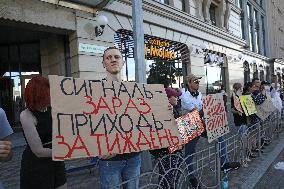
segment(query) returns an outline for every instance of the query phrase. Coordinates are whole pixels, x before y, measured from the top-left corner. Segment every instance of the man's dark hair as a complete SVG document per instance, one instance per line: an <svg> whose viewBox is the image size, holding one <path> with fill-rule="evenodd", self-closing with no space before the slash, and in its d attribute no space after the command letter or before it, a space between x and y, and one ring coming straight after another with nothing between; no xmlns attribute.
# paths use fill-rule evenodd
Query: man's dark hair
<svg viewBox="0 0 284 189"><path fill-rule="evenodd" d="M260 80L259 78L254 78L253 77L252 82L254 85L255 81Z"/></svg>
<svg viewBox="0 0 284 189"><path fill-rule="evenodd" d="M114 49L119 51L121 53L119 49L117 47L113 46L109 47L108 48L104 50L103 57L103 59L104 61L104 57L107 51L110 50Z"/></svg>

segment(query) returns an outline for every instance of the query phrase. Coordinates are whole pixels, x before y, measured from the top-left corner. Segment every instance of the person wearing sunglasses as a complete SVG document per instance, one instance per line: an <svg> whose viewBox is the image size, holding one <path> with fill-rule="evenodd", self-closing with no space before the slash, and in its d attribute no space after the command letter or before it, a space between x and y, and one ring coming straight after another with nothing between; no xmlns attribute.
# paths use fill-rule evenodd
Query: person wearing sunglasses
<svg viewBox="0 0 284 189"><path fill-rule="evenodd" d="M198 91L199 89L199 85L200 81L198 80L202 78L203 77L198 77L193 74L189 74L185 79L185 88L182 89L182 94L180 97L181 101L181 105L182 115L184 115L196 109L200 112L201 117L203 117L202 102L202 94ZM185 156L186 160L185 160L187 164L189 173L189 180L193 188L199 188L199 184L198 181L193 172L194 170L192 163L193 157L193 155L195 152L196 145L198 141L199 137L197 137L185 145Z"/></svg>
<svg viewBox="0 0 284 189"><path fill-rule="evenodd" d="M183 115L194 110L198 110L201 118L203 118L204 115L202 107L203 107L202 100L202 96L201 92L197 91L199 90L199 85L200 81L199 80L203 77L198 77L193 74L189 74L185 79L185 87L182 91L182 95L180 96L181 102L182 113ZM196 177L195 178L194 170L192 162L196 147L198 141L200 137L196 137L196 138L192 140L188 143L185 146L185 156L186 160L185 160L187 164L189 173L189 180L193 188L200 188L200 186ZM226 148L226 144L223 137L218 137L218 141L220 144L221 149L220 153L221 159L222 170L238 169L240 167L240 163L238 162L229 162ZM204 132L201 136L207 138L206 132Z"/></svg>

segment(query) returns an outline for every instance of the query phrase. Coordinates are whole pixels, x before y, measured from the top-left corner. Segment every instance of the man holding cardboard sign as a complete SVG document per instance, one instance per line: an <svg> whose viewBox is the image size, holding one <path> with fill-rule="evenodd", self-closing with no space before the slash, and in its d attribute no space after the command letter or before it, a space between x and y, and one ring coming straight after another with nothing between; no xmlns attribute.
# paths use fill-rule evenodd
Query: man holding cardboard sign
<svg viewBox="0 0 284 189"><path fill-rule="evenodd" d="M119 188L121 181L127 181L123 188L134 189L138 188L138 178L140 174L141 161L140 152L144 150L164 148L171 146L178 145L181 140L175 124L174 116L170 110L167 111L169 101L165 94L163 85L159 84L153 84L149 85L131 82L120 82L120 76L123 65L122 55L118 49L113 47L106 49L103 58L103 64L107 72L107 78L101 81L59 76L49 76L51 90L51 98L53 125L53 149L52 154L54 160L60 160L77 158L98 156L100 157L99 166L101 182L101 188Z"/></svg>
<svg viewBox="0 0 284 189"><path fill-rule="evenodd" d="M107 156L101 156L101 161L99 161L99 166L101 182L101 188L106 189L112 186L120 184L120 177L122 177L122 181L126 181L132 179L132 180L127 183L125 187L128 189L132 189L138 188L139 184L139 180L138 178L140 174L141 161L141 157L139 152L133 152L135 153L122 154ZM121 81L121 71L123 67L124 63L121 52L115 48L111 47L106 49L103 55L103 59L102 63L106 70L107 74L106 81Z"/></svg>

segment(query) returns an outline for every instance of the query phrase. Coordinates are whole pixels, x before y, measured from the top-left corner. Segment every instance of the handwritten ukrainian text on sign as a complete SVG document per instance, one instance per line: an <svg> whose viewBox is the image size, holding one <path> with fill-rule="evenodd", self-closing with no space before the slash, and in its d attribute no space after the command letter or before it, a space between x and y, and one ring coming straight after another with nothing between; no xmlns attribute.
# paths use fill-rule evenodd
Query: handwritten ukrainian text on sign
<svg viewBox="0 0 284 189"><path fill-rule="evenodd" d="M202 131L203 133L204 131L203 123L197 110L192 111L176 119L177 126L180 134L181 136L182 142L183 144L187 144L188 142L201 135ZM168 148L170 152L171 153L175 151L180 147L178 146L172 146Z"/></svg>
<svg viewBox="0 0 284 189"><path fill-rule="evenodd" d="M203 98L203 108L205 121L207 134L209 143L218 138L228 133L229 133L229 129L228 125L227 116L224 105L223 96L222 94L211 94L204 97Z"/></svg>
<svg viewBox="0 0 284 189"><path fill-rule="evenodd" d="M172 112L168 108L168 99L165 94L163 86L155 84L151 85L144 84L100 81L70 78L58 76L49 76L51 91L51 99L53 123L53 150L52 155L54 160L70 159L74 158L113 154L119 154L135 152L144 150L164 148L170 146L178 145L181 141Z"/></svg>
<svg viewBox="0 0 284 189"><path fill-rule="evenodd" d="M262 120L264 120L271 114L275 111L276 111L276 107L273 104L271 98L267 98L261 105L256 105L256 109L257 111L256 115Z"/></svg>
<svg viewBox="0 0 284 189"><path fill-rule="evenodd" d="M255 104L251 96L249 95L244 95L239 97L240 101L241 104L245 114L247 116L254 114L257 112L256 109Z"/></svg>

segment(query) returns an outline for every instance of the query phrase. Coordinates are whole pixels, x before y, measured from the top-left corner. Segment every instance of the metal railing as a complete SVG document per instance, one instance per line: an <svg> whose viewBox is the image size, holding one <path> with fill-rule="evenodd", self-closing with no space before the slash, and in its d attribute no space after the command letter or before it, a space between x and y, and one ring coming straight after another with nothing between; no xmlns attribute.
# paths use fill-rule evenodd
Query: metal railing
<svg viewBox="0 0 284 189"><path fill-rule="evenodd" d="M143 189L146 188L167 188L186 189L191 188L190 179L194 174L197 179L199 184L203 188L222 188L222 179L227 173L227 171L222 171L221 158L221 150L223 150L220 142L215 142L189 156L185 157L181 154L170 154L158 159L153 160L154 167L153 171L144 173L139 176L139 188ZM283 129L283 126L281 122L281 114L278 112L274 112L265 120L249 126L241 131L233 133L225 139L225 146L229 160L241 162L242 166L253 156L256 158L262 156L262 147L279 136ZM177 159L180 163L176 166L172 166L171 164L171 159ZM192 156L193 160L191 164L187 164L186 160ZM121 183L119 186L114 186L114 188L119 188L129 181ZM165 169L163 161L170 162ZM189 166L193 166L194 170L189 172ZM164 169L164 174L160 174L159 169ZM169 173L172 179L168 180L169 176ZM174 180L174 184L170 182Z"/></svg>

